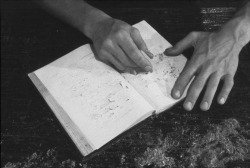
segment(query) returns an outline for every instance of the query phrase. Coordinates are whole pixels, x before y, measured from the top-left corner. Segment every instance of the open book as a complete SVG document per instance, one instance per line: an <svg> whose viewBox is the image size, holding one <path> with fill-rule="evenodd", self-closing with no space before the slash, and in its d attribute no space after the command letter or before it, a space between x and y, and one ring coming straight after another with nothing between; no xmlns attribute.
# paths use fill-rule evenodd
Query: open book
<svg viewBox="0 0 250 168"><path fill-rule="evenodd" d="M174 100L171 96L171 91L176 79L186 63L186 58L182 55L175 57L168 57L163 54L164 50L171 45L155 30L146 22L143 21L133 26L138 28L150 51L154 54L154 58L149 60L153 66L153 72L146 74L144 73L135 75L126 73L121 74L109 66L95 59L94 55L89 44L84 45L78 48L53 62L29 74L30 78L46 101L60 122L74 142L82 154L85 156L98 149L128 129L155 113L160 113L174 105L178 100Z"/></svg>

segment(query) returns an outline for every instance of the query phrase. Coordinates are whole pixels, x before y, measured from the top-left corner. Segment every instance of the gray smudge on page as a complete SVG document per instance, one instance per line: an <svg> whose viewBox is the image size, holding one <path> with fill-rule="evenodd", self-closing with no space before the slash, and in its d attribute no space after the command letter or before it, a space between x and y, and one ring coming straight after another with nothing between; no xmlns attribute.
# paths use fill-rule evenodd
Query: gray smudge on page
<svg viewBox="0 0 250 168"><path fill-rule="evenodd" d="M155 71L154 78L154 82L156 82L161 89L164 95L168 97L171 95L171 92L170 87L172 83L173 85L173 81L175 81L178 76L178 68L174 65L174 61L172 57L171 59L170 57L166 59L167 56L163 53L160 53L155 55L153 60L154 64L156 64L154 71Z"/></svg>

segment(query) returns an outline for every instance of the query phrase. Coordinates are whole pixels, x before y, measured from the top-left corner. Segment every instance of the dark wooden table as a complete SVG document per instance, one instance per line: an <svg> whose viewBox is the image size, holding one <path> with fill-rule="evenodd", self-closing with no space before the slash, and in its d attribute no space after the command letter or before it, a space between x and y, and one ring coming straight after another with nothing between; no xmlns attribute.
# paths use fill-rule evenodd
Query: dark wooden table
<svg viewBox="0 0 250 168"><path fill-rule="evenodd" d="M192 165L199 167L248 167L250 154L250 131L250 45L245 46L240 54L239 67L235 77L235 85L226 104L222 107L214 101L209 112L202 112L197 105L192 112L185 112L180 103L173 108L157 117L146 121L141 128L130 133L125 137L119 140L97 156L85 161L71 140L36 89L28 78L27 73L35 70L76 48L90 41L79 32L39 9L33 4L28 1L1 1L1 8L1 167L58 167L132 167L140 165L153 166L185 167ZM111 15L132 24L145 20L173 44L185 36L188 32L196 30L201 31L215 31L224 23L230 19L239 6L239 2L235 0L225 1L198 0L196 1L132 1L128 2L112 1L95 1L90 3ZM185 55L190 56L192 51L186 51Z"/></svg>

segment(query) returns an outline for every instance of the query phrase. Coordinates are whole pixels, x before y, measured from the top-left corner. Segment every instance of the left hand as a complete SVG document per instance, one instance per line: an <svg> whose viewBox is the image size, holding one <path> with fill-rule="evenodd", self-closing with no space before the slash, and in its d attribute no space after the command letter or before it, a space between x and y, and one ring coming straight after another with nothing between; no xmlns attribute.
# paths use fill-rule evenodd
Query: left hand
<svg viewBox="0 0 250 168"><path fill-rule="evenodd" d="M224 80L224 84L218 96L218 103L224 104L234 84L234 76L236 72L238 65L238 56L240 51L242 47L234 36L234 34L229 31L228 32L222 31L208 33L210 32L192 32L174 46L166 50L165 53L167 55L173 56L181 54L184 50L190 47L194 46L194 52L190 60L188 60L183 70L180 75L176 81L174 86L172 90L172 97L176 99L180 98L188 84L194 76L194 78L188 90L186 98L184 104L184 108L189 111L193 108L202 90L206 85L206 90L201 103L200 108L205 111L209 109L220 81L220 80Z"/></svg>
<svg viewBox="0 0 250 168"><path fill-rule="evenodd" d="M122 72L129 72L135 74L141 71L150 72L154 71L151 64L141 52L142 50L149 58L153 58L153 54L149 51L145 43L140 34L139 30L125 22L109 17L111 18L104 19L96 24L92 25L92 33L91 38L93 42L94 47L97 54L97 58L105 63L109 63L113 64L116 68Z"/></svg>

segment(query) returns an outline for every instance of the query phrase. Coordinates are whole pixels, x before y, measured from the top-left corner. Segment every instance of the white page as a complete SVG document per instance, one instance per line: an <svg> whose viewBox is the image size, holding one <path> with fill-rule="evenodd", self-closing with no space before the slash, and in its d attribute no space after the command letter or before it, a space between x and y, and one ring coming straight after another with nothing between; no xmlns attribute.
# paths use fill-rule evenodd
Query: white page
<svg viewBox="0 0 250 168"><path fill-rule="evenodd" d="M152 106L139 95L129 83L116 71L102 62L96 61L89 45L85 45L34 72L41 81L51 94L82 132L87 139L90 140L95 149L97 149L102 146L127 129L143 116L145 118L150 115L154 110Z"/></svg>
<svg viewBox="0 0 250 168"><path fill-rule="evenodd" d="M164 55L163 53L165 49L171 46L169 42L166 40L155 30L147 23L147 22L143 21L133 26L139 29L141 35L149 49L154 55L154 59L147 59L152 63L153 67L153 72L146 74L140 74L134 75L126 73L122 74L137 91L155 108L157 113L161 112L175 104L178 100L173 99L171 96L171 91L174 84L176 80L183 68L186 62L186 58L182 55L175 57L169 57ZM183 97L186 95L184 93Z"/></svg>

